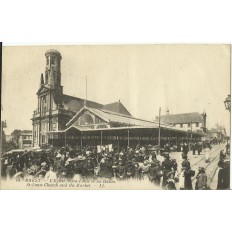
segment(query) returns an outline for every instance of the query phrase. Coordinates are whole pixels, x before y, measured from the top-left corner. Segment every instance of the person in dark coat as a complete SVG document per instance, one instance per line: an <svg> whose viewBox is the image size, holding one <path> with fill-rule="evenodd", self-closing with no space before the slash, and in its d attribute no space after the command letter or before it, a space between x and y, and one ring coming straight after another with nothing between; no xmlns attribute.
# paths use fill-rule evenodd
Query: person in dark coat
<svg viewBox="0 0 232 232"><path fill-rule="evenodd" d="M224 166L224 161L226 157L226 156L223 151L222 149L220 152L218 166L219 168L223 168Z"/></svg>
<svg viewBox="0 0 232 232"><path fill-rule="evenodd" d="M144 160L143 165L142 163L140 167L141 169L141 178L144 180L148 180L149 179L148 175L149 167L149 161L148 160Z"/></svg>
<svg viewBox="0 0 232 232"><path fill-rule="evenodd" d="M185 143L184 142L183 149L183 153L187 155L189 150L188 145Z"/></svg>
<svg viewBox="0 0 232 232"><path fill-rule="evenodd" d="M223 163L219 161L220 163L218 174L217 191L218 190L224 190L224 175L223 171L224 165L224 161Z"/></svg>
<svg viewBox="0 0 232 232"><path fill-rule="evenodd" d="M86 161L83 165L82 170L82 175L86 177L93 177L94 175L94 164L91 157L89 157L91 156L87 157Z"/></svg>
<svg viewBox="0 0 232 232"><path fill-rule="evenodd" d="M230 189L230 162L227 160L226 162L225 160L223 166L221 166L219 171L218 174L218 179L217 190L225 190Z"/></svg>
<svg viewBox="0 0 232 232"><path fill-rule="evenodd" d="M187 158L187 155L183 153L182 156L183 161L181 165L182 165L182 169L184 170L184 189L187 190L191 190L193 189L192 184L192 174L191 170L190 163Z"/></svg>
<svg viewBox="0 0 232 232"><path fill-rule="evenodd" d="M112 178L114 174L113 175L113 170L112 165L113 167L113 161L111 159L110 155L108 154L107 153L106 158L102 159L102 160L100 164L100 168L99 177L110 178Z"/></svg>
<svg viewBox="0 0 232 232"><path fill-rule="evenodd" d="M8 163L8 159L2 159L1 162L1 176L2 178L6 178L7 174L6 172Z"/></svg>
<svg viewBox="0 0 232 232"><path fill-rule="evenodd" d="M229 155L231 154L229 154L230 152L230 144L228 142L226 145L226 154Z"/></svg>
<svg viewBox="0 0 232 232"><path fill-rule="evenodd" d="M181 146L179 142L177 145L177 152L181 152Z"/></svg>
<svg viewBox="0 0 232 232"><path fill-rule="evenodd" d="M156 162L151 162L151 164L149 168L148 174L149 178L150 181L156 185L160 185L160 181L161 175L160 177L160 172L162 169L158 161Z"/></svg>
<svg viewBox="0 0 232 232"><path fill-rule="evenodd" d="M23 171L24 165L24 160L23 156L18 155L17 159L18 157L16 164L16 168L18 172Z"/></svg>
<svg viewBox="0 0 232 232"><path fill-rule="evenodd" d="M164 187L166 186L168 177L167 174L168 173L175 170L174 169L173 161L170 160L169 153L165 152L164 151L163 155L165 159L162 163L163 175L163 181L162 186Z"/></svg>
<svg viewBox="0 0 232 232"><path fill-rule="evenodd" d="M134 165L134 179L138 179L137 180L141 179L141 169L138 163L136 162Z"/></svg>
<svg viewBox="0 0 232 232"><path fill-rule="evenodd" d="M225 190L229 190L230 188L230 162L229 160L225 160L225 162L223 170L223 177L224 181L223 182L224 188Z"/></svg>
<svg viewBox="0 0 232 232"><path fill-rule="evenodd" d="M207 176L205 172L205 168L203 167L199 167L197 176L196 177L197 181L196 182L195 190L206 190L207 188Z"/></svg>
<svg viewBox="0 0 232 232"><path fill-rule="evenodd" d="M164 152L168 152L169 154L170 150L171 152L169 144L167 143L164 147Z"/></svg>
<svg viewBox="0 0 232 232"><path fill-rule="evenodd" d="M194 156L197 148L197 144L195 142L192 147L193 153Z"/></svg>
<svg viewBox="0 0 232 232"><path fill-rule="evenodd" d="M133 178L134 174L134 164L133 166L132 161L128 160L130 161L127 161L126 166L126 178L129 179Z"/></svg>
<svg viewBox="0 0 232 232"><path fill-rule="evenodd" d="M198 155L200 155L202 151L202 144L198 142L197 145L197 149Z"/></svg>
<svg viewBox="0 0 232 232"><path fill-rule="evenodd" d="M117 168L116 169L116 177L120 180L121 180L125 179L126 175L126 168L123 164L122 160L119 160L119 164Z"/></svg>

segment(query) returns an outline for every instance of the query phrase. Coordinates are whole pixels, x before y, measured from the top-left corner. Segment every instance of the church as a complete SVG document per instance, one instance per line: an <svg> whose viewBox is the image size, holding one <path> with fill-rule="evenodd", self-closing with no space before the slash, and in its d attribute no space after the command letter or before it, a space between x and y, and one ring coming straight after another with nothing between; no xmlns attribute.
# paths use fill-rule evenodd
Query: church
<svg viewBox="0 0 232 232"><path fill-rule="evenodd" d="M166 141L182 139L186 138L187 133L184 130L175 128L171 125L163 123L159 123L133 117L123 104L119 101L108 104L102 104L84 99L67 95L63 93L63 87L61 84L61 62L62 56L58 51L50 49L45 54L46 62L45 73L40 76L40 86L37 92L38 105L36 109L33 113L32 121L33 127L33 146L41 146L45 144L51 144L54 146L63 146L68 144L75 145L101 145L110 143L115 145L120 146L142 143L158 144L158 131L160 130L162 139ZM191 138L199 139L204 135L194 131Z"/></svg>
<svg viewBox="0 0 232 232"><path fill-rule="evenodd" d="M40 87L37 93L38 102L37 109L34 111L32 120L33 128L33 145L38 146L43 144L47 144L49 139L48 132L57 131L61 131L66 129L66 124L81 108L86 107L90 107L94 109L100 109L121 114L124 115L131 116L129 112L123 105L120 101L109 104L104 105L99 103L67 95L63 93L63 87L61 84L61 62L62 56L58 51L54 50L48 50L45 54L46 59L46 63L45 74L41 74ZM81 119L83 124L91 122L91 117L88 117L87 114Z"/></svg>

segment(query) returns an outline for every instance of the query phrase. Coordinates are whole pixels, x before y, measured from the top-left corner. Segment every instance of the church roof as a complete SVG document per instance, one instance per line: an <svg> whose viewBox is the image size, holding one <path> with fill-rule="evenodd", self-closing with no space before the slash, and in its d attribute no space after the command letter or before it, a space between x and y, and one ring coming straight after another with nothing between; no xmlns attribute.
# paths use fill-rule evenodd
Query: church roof
<svg viewBox="0 0 232 232"><path fill-rule="evenodd" d="M162 123L171 124L189 123L199 123L203 122L203 118L201 114L197 112L193 112L191 113L175 114L169 115L165 115L161 116L160 120Z"/></svg>
<svg viewBox="0 0 232 232"><path fill-rule="evenodd" d="M64 106L65 109L75 112L78 112L84 105L85 99L75 97L63 94L62 98L62 102ZM87 100L86 102L86 106L93 108L103 108L103 105L92 101Z"/></svg>
<svg viewBox="0 0 232 232"><path fill-rule="evenodd" d="M114 112L125 115L131 116L131 115L127 109L125 108L121 102L117 102L109 104L104 105L93 101L87 100L86 102L86 106L91 108L98 109L102 109ZM84 108L85 99L75 97L63 94L62 97L62 104L63 104L65 109L75 112L78 112L83 106Z"/></svg>
<svg viewBox="0 0 232 232"><path fill-rule="evenodd" d="M105 110L116 112L122 114L131 116L131 115L128 111L120 101L119 101L117 102L116 102L104 105L103 108Z"/></svg>

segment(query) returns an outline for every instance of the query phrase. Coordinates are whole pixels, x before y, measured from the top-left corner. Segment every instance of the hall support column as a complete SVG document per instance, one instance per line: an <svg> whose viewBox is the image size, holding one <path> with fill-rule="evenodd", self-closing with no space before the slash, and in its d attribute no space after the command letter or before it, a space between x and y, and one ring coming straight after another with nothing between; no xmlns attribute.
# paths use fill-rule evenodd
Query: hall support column
<svg viewBox="0 0 232 232"><path fill-rule="evenodd" d="M128 148L130 144L130 131L128 129Z"/></svg>
<svg viewBox="0 0 232 232"><path fill-rule="evenodd" d="M102 136L103 132L101 130L101 147L102 145Z"/></svg>
<svg viewBox="0 0 232 232"><path fill-rule="evenodd" d="M81 134L81 138L80 136L81 142L80 140L81 144L81 151L82 149L82 131Z"/></svg>
<svg viewBox="0 0 232 232"><path fill-rule="evenodd" d="M161 123L160 119L161 115L161 107L159 107L159 126L158 139L158 143L159 149L161 146Z"/></svg>

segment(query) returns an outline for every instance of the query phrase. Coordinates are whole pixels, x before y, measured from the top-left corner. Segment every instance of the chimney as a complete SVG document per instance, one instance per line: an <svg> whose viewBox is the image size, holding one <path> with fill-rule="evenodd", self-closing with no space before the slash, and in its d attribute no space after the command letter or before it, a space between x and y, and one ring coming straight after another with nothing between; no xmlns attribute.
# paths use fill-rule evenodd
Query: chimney
<svg viewBox="0 0 232 232"><path fill-rule="evenodd" d="M169 115L169 109L167 107L166 114L167 115Z"/></svg>

